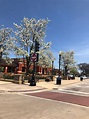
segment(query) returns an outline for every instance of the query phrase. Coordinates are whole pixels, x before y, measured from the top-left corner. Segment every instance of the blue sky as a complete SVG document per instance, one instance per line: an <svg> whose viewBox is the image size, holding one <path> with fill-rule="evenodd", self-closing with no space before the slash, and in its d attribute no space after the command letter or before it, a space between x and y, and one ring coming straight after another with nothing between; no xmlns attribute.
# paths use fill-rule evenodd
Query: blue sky
<svg viewBox="0 0 89 119"><path fill-rule="evenodd" d="M5 27L9 27L13 28L13 22L20 24L21 20L25 17L30 18L43 19L49 18L50 21L48 25L46 33L47 35L45 39L46 42L50 41L52 42L52 46L51 49L54 54L54 55L56 59L54 64L56 68L57 66L58 68L58 57L59 51L67 51L74 50L75 54L75 59L77 62L78 63L85 63L83 62L89 63L89 0L0 0L0 26L3 25L5 25Z"/></svg>

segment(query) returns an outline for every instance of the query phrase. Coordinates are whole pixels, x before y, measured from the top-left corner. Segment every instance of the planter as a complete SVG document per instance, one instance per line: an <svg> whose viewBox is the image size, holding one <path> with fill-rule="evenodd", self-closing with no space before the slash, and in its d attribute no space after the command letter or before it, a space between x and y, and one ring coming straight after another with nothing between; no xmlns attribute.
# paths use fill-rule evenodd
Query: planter
<svg viewBox="0 0 89 119"><path fill-rule="evenodd" d="M14 77L14 81L12 82L19 84L23 84L23 79L22 74L15 74Z"/></svg>

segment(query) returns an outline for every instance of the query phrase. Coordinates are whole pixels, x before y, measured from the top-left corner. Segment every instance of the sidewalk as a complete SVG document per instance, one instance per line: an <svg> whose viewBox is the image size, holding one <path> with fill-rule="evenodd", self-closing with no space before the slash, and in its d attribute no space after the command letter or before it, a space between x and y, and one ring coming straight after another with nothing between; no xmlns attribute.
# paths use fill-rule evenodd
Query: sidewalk
<svg viewBox="0 0 89 119"><path fill-rule="evenodd" d="M29 83L23 84L17 84L9 82L4 81L0 81L0 92L31 92L36 91L49 90L61 88L64 88L70 86L72 84L74 84L80 82L79 78L74 79L76 80L63 80L61 81L61 85L56 85L56 81L55 80L50 82L44 82L46 81L42 82L38 82L37 81L36 86L29 86Z"/></svg>
<svg viewBox="0 0 89 119"><path fill-rule="evenodd" d="M50 82L41 82L37 83L37 86L41 86L50 90L53 89L60 88L64 88L72 84L74 84L80 82L80 78L76 77L75 80L63 80L61 81L61 85L56 85L56 81L55 80Z"/></svg>

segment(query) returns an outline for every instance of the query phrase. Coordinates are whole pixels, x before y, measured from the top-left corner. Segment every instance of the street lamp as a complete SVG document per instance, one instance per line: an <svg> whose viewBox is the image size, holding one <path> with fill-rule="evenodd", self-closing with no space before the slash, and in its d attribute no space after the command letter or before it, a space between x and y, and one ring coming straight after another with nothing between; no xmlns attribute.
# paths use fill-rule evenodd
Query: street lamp
<svg viewBox="0 0 89 119"><path fill-rule="evenodd" d="M61 64L61 56L62 52L60 50L59 55L59 76L61 72L60 68Z"/></svg>
<svg viewBox="0 0 89 119"><path fill-rule="evenodd" d="M68 69L67 64L65 64L65 78L67 81L67 75L68 71L67 73Z"/></svg>
<svg viewBox="0 0 89 119"><path fill-rule="evenodd" d="M52 82L53 80L53 70L54 64L54 60L52 60Z"/></svg>
<svg viewBox="0 0 89 119"><path fill-rule="evenodd" d="M61 85L61 77L60 76L61 72L60 68L61 64L61 56L62 52L60 50L59 55L59 67L58 76L56 80L56 84L59 85Z"/></svg>

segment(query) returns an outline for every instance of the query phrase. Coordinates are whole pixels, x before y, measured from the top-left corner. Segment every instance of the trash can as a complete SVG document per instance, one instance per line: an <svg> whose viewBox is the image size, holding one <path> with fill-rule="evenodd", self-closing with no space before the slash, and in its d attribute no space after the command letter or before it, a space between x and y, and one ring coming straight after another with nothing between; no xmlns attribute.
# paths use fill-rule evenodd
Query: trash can
<svg viewBox="0 0 89 119"><path fill-rule="evenodd" d="M81 75L80 80L81 81L83 81L83 77Z"/></svg>
<svg viewBox="0 0 89 119"><path fill-rule="evenodd" d="M59 85L61 85L61 77L58 76L56 80L56 84Z"/></svg>

